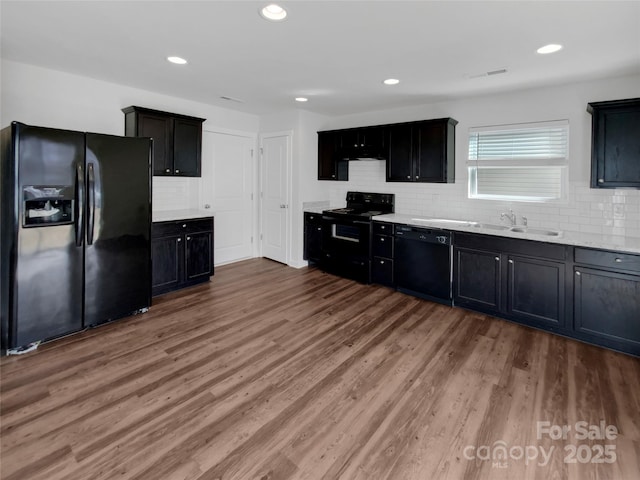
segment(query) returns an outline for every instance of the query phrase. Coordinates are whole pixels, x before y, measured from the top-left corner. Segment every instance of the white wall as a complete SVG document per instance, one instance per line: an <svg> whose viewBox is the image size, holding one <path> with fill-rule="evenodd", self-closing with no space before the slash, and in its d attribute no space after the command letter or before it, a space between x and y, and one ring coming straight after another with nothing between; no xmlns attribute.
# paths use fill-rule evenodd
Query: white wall
<svg viewBox="0 0 640 480"><path fill-rule="evenodd" d="M34 125L118 135L124 135L124 115L120 109L132 105L136 105L166 111L206 118L204 129L221 128L249 132L258 132L259 120L257 116L130 87L10 61L2 60L0 104L1 104L0 121L3 128L13 120ZM199 198L200 178L189 178L153 177L153 210L168 210L201 207ZM209 161L203 157L203 162Z"/></svg>
<svg viewBox="0 0 640 480"><path fill-rule="evenodd" d="M453 117L459 122L456 128L456 184L430 184L386 183L385 178L385 163L381 161L365 162L350 162L349 182L330 182L330 202L336 206L344 205L346 191L353 190L396 193L396 212L401 213L463 219L477 219L484 222L500 223L499 213L511 208L520 216L525 215L529 220L529 225L581 232L640 237L640 189L590 189L591 117L586 110L588 102L640 97L640 75L574 84L543 88L483 97L469 98L429 105L333 118L322 124L321 129L334 129L444 117ZM467 136L469 127L552 120L568 119L570 124L569 197L564 204L511 203L467 198Z"/></svg>

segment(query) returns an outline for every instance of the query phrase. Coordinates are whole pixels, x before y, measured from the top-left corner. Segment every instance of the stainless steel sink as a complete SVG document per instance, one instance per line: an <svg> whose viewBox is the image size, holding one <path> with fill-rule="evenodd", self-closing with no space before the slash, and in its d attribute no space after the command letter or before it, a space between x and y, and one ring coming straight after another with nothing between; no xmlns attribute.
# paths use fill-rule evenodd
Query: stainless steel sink
<svg viewBox="0 0 640 480"><path fill-rule="evenodd" d="M516 233L525 233L534 235L549 236L559 236L561 232L556 230L552 230L532 228L521 226L523 227L511 227L509 230Z"/></svg>

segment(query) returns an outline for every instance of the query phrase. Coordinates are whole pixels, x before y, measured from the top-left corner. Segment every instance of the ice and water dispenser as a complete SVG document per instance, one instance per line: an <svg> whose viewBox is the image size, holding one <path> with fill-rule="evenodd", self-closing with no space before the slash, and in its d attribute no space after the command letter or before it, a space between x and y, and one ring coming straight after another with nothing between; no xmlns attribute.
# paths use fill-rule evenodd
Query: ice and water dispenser
<svg viewBox="0 0 640 480"><path fill-rule="evenodd" d="M74 186L61 186L25 186L23 189L23 202L24 207L23 214L23 226L27 227L70 224L74 222Z"/></svg>

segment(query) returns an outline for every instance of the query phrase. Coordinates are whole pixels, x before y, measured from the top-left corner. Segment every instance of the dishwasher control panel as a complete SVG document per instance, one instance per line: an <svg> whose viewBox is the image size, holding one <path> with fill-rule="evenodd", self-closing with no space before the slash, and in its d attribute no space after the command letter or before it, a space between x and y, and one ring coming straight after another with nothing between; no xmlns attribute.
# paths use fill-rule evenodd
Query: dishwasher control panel
<svg viewBox="0 0 640 480"><path fill-rule="evenodd" d="M395 236L404 238L410 240L419 241L444 245L451 245L451 232L438 229L433 229L416 227L404 225L397 225L395 228Z"/></svg>

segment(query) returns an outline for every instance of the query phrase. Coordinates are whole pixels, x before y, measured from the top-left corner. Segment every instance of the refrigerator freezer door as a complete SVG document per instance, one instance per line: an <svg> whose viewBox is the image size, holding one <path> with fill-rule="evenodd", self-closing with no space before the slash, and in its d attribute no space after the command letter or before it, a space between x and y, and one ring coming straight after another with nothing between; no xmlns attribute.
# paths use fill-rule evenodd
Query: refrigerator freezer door
<svg viewBox="0 0 640 480"><path fill-rule="evenodd" d="M18 168L18 186L15 198L19 205L18 216L13 227L17 235L17 250L15 258L15 269L10 276L13 285L14 301L9 324L9 348L13 348L80 330L82 325L83 271L83 247L76 245L76 232L77 224L68 222L35 224L27 212L34 184L51 193L53 203L43 208L43 216L55 209L54 193L59 191L60 198L71 198L74 211L81 207L82 199L77 198L76 172L78 165L82 165L85 153L85 137L83 133L15 124L13 137L15 158ZM69 217L77 218L77 212L69 211Z"/></svg>
<svg viewBox="0 0 640 480"><path fill-rule="evenodd" d="M86 203L85 222L87 226L85 254L85 299L84 326L93 326L126 316L150 306L151 296L151 270L150 247L151 211L151 141L145 138L123 137L95 134L87 134L86 171Z"/></svg>

